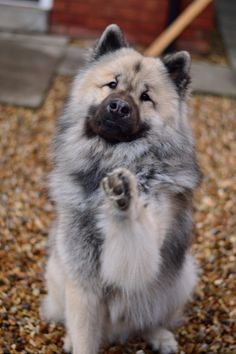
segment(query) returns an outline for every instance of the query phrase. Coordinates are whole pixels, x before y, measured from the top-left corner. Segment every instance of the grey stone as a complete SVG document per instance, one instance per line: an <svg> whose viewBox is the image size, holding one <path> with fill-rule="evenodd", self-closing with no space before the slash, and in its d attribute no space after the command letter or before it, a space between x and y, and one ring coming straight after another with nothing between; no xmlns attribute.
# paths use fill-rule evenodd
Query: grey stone
<svg viewBox="0 0 236 354"><path fill-rule="evenodd" d="M212 94L230 96L236 97L236 76L234 72L228 67L223 65L217 65L206 62L193 62L191 70L192 74L192 81L193 91L196 92L208 93Z"/></svg>
<svg viewBox="0 0 236 354"><path fill-rule="evenodd" d="M43 100L57 66L64 53L67 41L66 38L56 38L49 36L29 36L2 34L0 37L0 45L1 49L0 56L0 101L4 103L32 107L37 107L41 104Z"/></svg>
<svg viewBox="0 0 236 354"><path fill-rule="evenodd" d="M229 48L228 51L229 59L232 67L235 73L236 73L236 48Z"/></svg>
<svg viewBox="0 0 236 354"><path fill-rule="evenodd" d="M50 47L51 46L63 46L67 44L69 40L68 37L64 36L48 34L35 34L33 35L16 33L6 32L0 32L0 40L4 40L16 42L20 43L24 43L24 45L28 45L31 47L36 46L34 47L41 46L41 45Z"/></svg>
<svg viewBox="0 0 236 354"><path fill-rule="evenodd" d="M77 46L68 46L66 50L66 52L62 61L58 68L58 73L62 75L64 75L75 76L79 69L81 69L85 65L88 54L88 50Z"/></svg>

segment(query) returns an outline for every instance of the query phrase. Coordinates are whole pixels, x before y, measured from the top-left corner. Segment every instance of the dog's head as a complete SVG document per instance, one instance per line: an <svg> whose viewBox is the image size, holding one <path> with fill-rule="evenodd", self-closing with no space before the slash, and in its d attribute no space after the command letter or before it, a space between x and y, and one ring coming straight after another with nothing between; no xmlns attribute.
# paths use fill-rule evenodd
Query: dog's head
<svg viewBox="0 0 236 354"><path fill-rule="evenodd" d="M163 173L168 174L168 169L173 166L167 183L184 184L189 188L191 179L196 180L197 170L195 161L193 140L186 113L186 100L189 90L189 79L190 57L187 52L181 52L161 58L153 58L144 56L128 46L119 27L112 25L105 30L92 53L86 66L76 77L73 84L71 94L57 125L57 132L54 147L54 155L55 161L62 173L66 173L90 191L98 186L104 174L118 167L126 167L134 170L142 168L139 164L145 157L149 158L149 164L167 160L166 164L158 166ZM75 187L73 193L77 202L78 191ZM183 169L185 178L178 175ZM131 166L136 162L137 167ZM56 184L61 187L60 181ZM173 179L177 172L176 180Z"/></svg>
<svg viewBox="0 0 236 354"><path fill-rule="evenodd" d="M73 104L82 107L84 119L83 126L84 132L88 137L99 136L107 141L116 143L131 141L143 136L150 131L166 124L181 130L181 106L185 101L188 91L190 79L189 80L190 57L188 53L183 51L160 59L143 56L128 46L119 27L115 25L110 25L105 30L93 51L92 58L87 67L75 82L73 90Z"/></svg>

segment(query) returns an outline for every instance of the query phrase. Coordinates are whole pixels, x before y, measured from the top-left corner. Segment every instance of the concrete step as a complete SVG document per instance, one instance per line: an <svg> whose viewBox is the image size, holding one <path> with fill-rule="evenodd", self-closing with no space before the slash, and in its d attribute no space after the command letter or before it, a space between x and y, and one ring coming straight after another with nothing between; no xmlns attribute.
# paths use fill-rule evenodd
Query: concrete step
<svg viewBox="0 0 236 354"><path fill-rule="evenodd" d="M216 12L219 25L222 36L226 51L230 61L232 68L236 74L236 55L235 57L236 51L236 23L235 19L236 11L236 1L234 0L216 0L216 8L217 12Z"/></svg>
<svg viewBox="0 0 236 354"><path fill-rule="evenodd" d="M47 32L48 28L48 21L49 11L47 8L43 8L39 7L36 3L27 1L0 1L0 30L8 31L31 32Z"/></svg>
<svg viewBox="0 0 236 354"><path fill-rule="evenodd" d="M206 62L196 61L192 63L191 71L193 92L197 92L209 94L227 96L236 97L236 76L232 69L224 65L218 65Z"/></svg>
<svg viewBox="0 0 236 354"><path fill-rule="evenodd" d="M33 36L16 34L0 33L0 46L1 50L0 55L0 102L10 104L35 108L41 105L49 87L53 76L56 72L58 66L65 53L68 38L51 36Z"/></svg>

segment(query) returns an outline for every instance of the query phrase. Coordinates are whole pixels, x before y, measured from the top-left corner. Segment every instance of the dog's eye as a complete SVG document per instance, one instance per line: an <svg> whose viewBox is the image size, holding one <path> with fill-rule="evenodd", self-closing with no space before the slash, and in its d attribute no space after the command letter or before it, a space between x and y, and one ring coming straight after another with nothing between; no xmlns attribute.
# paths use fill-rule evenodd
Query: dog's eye
<svg viewBox="0 0 236 354"><path fill-rule="evenodd" d="M115 89L117 86L118 82L116 81L112 81L106 85L108 86L108 87L112 89Z"/></svg>
<svg viewBox="0 0 236 354"><path fill-rule="evenodd" d="M144 101L152 101L150 97L147 92L143 92L140 97L141 100Z"/></svg>

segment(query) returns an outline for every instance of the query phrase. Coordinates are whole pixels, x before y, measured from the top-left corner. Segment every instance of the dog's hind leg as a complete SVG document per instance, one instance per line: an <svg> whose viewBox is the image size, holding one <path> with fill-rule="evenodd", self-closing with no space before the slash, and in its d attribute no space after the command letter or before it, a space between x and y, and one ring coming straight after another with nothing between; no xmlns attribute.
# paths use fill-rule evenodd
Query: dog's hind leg
<svg viewBox="0 0 236 354"><path fill-rule="evenodd" d="M58 260L56 256L52 253L48 261L46 272L46 281L48 293L45 297L42 303L41 308L41 315L44 320L48 321L63 322L64 320L64 275L62 269Z"/></svg>
<svg viewBox="0 0 236 354"><path fill-rule="evenodd" d="M67 279L65 285L65 293L66 305L65 310L67 334L65 342L64 349L68 350L72 349L72 354L97 354L98 352L101 341L103 320L103 306L95 294L85 292L80 286L69 279Z"/></svg>

